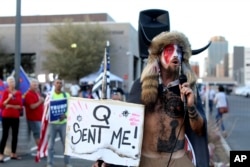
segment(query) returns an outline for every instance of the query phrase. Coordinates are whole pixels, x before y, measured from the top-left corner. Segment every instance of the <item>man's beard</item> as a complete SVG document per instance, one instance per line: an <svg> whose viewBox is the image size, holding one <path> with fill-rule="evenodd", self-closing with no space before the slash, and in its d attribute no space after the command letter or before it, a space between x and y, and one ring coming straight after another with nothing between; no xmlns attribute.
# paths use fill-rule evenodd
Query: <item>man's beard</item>
<svg viewBox="0 0 250 167"><path fill-rule="evenodd" d="M176 79L179 77L179 67L175 67L169 66L165 69L168 77L172 77Z"/></svg>

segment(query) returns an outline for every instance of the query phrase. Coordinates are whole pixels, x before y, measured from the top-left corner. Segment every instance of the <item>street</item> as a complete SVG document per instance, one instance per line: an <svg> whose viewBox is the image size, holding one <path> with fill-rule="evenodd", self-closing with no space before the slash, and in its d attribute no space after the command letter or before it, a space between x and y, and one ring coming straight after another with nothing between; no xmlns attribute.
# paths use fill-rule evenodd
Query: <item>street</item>
<svg viewBox="0 0 250 167"><path fill-rule="evenodd" d="M224 116L224 121L225 127L228 133L226 140L232 151L241 150L246 150L250 151L249 138L250 137L249 133L250 123L249 124L250 118L250 98L247 98L239 96L231 95L232 96L228 96L229 104L229 113Z"/></svg>

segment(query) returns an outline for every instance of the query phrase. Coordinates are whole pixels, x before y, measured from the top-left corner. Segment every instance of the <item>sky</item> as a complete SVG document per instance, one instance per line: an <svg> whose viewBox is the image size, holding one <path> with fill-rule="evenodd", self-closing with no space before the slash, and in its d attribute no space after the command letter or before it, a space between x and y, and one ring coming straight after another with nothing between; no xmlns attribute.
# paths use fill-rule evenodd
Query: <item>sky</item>
<svg viewBox="0 0 250 167"><path fill-rule="evenodd" d="M68 14L95 13L108 13L117 23L131 23L133 27L137 30L138 26L139 13L144 10L151 9L155 9L168 10L170 17L170 29L182 32L187 36L191 44L192 49L200 48L206 45L213 36L222 36L229 42L229 53L233 53L233 46L239 46L250 47L250 26L249 19L250 15L249 4L248 0L21 0L21 16L32 15ZM16 0L0 0L0 16L16 16ZM202 54L193 56L191 60L203 63L203 60L207 53L203 52Z"/></svg>

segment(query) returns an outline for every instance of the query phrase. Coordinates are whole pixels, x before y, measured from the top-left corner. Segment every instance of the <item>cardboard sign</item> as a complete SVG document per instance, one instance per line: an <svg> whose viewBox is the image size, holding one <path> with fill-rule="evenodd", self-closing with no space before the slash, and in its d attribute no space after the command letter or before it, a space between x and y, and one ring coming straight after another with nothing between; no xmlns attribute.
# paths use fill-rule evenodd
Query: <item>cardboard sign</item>
<svg viewBox="0 0 250 167"><path fill-rule="evenodd" d="M99 159L103 160L108 163L129 166L138 166L139 164L141 153L141 148L143 132L144 112L144 105L129 103L113 100L98 100L70 97L68 103L68 111L65 150L65 154L68 155L95 161Z"/></svg>
<svg viewBox="0 0 250 167"><path fill-rule="evenodd" d="M50 115L50 122L57 121L58 121L61 115L66 113L67 109L67 99L65 98L66 99L52 100L51 99L49 107Z"/></svg>

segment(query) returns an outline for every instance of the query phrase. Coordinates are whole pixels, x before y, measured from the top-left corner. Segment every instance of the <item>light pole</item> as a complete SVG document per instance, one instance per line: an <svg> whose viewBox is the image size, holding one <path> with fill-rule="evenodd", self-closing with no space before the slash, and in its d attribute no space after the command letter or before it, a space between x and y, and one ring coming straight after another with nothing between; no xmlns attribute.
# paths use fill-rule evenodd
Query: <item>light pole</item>
<svg viewBox="0 0 250 167"><path fill-rule="evenodd" d="M20 33L21 35L21 0L16 0L16 21L15 38L15 73L16 87L18 90L19 86L19 78L21 57L20 53L21 40Z"/></svg>
<svg viewBox="0 0 250 167"><path fill-rule="evenodd" d="M76 56L77 52L76 51L77 47L77 43L72 43L70 46L70 47L73 51L73 55L72 59ZM77 75L75 79L76 80L77 84L79 79Z"/></svg>

